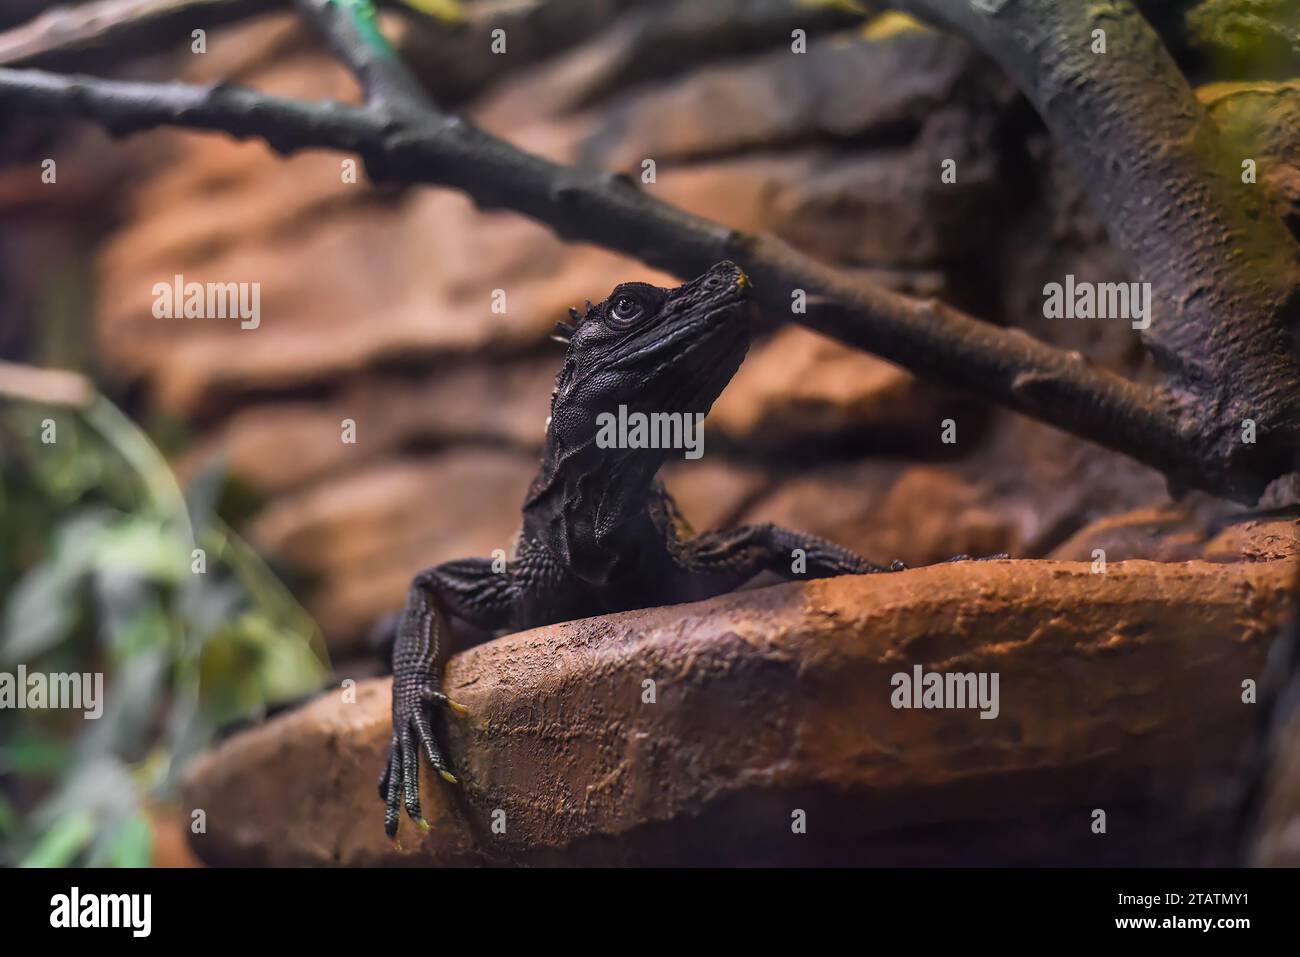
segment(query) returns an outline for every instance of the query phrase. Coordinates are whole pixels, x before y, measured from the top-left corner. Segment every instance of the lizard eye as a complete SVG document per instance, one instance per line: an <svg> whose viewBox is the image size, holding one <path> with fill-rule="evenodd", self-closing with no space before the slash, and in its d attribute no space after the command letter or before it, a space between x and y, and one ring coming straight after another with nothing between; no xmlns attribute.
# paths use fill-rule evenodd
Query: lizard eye
<svg viewBox="0 0 1300 957"><path fill-rule="evenodd" d="M643 310L639 303L629 297L625 296L618 298L609 309L609 317L618 325L625 326L630 324L640 317Z"/></svg>

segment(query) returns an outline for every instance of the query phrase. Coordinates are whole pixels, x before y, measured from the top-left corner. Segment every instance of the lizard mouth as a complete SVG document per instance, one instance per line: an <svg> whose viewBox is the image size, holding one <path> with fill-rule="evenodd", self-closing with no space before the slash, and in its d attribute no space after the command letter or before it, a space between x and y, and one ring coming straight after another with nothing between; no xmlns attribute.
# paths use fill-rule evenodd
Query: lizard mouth
<svg viewBox="0 0 1300 957"><path fill-rule="evenodd" d="M732 262L721 262L697 279L676 291L674 301L665 308L666 319L654 332L655 348L665 353L676 350L688 355L699 349L717 348L741 332L747 340L754 309L752 280Z"/></svg>
<svg viewBox="0 0 1300 957"><path fill-rule="evenodd" d="M747 351L755 308L751 298L752 283L737 269L738 274L709 298L662 326L640 356L646 370L642 383L649 395L664 393L679 402L686 402L690 408L706 411L738 368Z"/></svg>

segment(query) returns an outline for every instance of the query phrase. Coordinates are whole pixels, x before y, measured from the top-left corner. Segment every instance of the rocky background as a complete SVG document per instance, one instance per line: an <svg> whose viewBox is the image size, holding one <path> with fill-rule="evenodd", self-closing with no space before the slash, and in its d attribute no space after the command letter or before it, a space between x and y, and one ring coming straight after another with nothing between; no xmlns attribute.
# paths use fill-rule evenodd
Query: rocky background
<svg viewBox="0 0 1300 957"><path fill-rule="evenodd" d="M82 130L60 176L84 185L47 201L11 175L0 175L2 302L0 347L19 353L41 338L23 321L54 290L85 297L91 337L63 336L51 362L91 356L106 380L158 434L176 436L174 463L188 477L222 462L232 481L223 509L288 577L325 632L339 674L362 676L378 670L366 638L375 620L400 607L412 572L444 560L508 547L536 460L560 346L547 339L556 319L628 278L674 282L616 254L559 242L542 227L505 213L481 213L457 193L344 182L339 155L312 152L284 161L259 144L164 130L117 144ZM507 6L513 55L488 57L479 20L455 34L394 16L388 26L440 100L523 147L561 161L639 175L644 158L656 161L655 194L732 227L773 233L822 258L1085 352L1094 362L1142 377L1145 359L1127 323L1042 319L1042 287L1071 273L1085 281L1129 279L1061 151L999 70L961 41L891 14L865 21L831 7L774 15L763 2L653 5L592 1ZM962 552L1091 562L1100 547L1108 560L1272 562L1299 554L1296 514L1280 499L1251 514L1195 494L1176 501L1159 475L1118 455L970 399L769 316L766 329L707 422L705 458L670 467L665 480L696 528L770 520L825 536L879 561L924 565ZM225 80L295 97L357 99L353 79L292 16L273 14L211 32L206 55L167 55L131 66L139 75ZM1300 210L1300 138L1268 137L1268 130L1300 128L1294 107L1271 86L1218 84L1201 90L1204 101L1278 158L1266 175ZM263 324L154 319L151 286L178 274L197 281L260 281ZM261 835L210 852L216 858L272 860ZM345 851L286 850L286 861L374 860L344 841ZM6 148L31 153L51 131L23 124ZM1019 630L1014 600L980 641ZM210 773L210 790L254 766L238 762ZM1127 716L1099 736L1139 734L1144 718ZM809 30L807 54L790 52L791 23ZM1195 62L1210 56L1179 33L1174 45ZM1126 634L1135 641L1159 614L1146 610ZM1076 615L1063 584L1055 619ZM957 160L956 185L938 177L945 159ZM956 420L957 443L941 442L942 420ZM952 574L926 580L939 591L960 586ZM356 421L356 444L339 441L345 419ZM898 861L941 859L937 852L899 853ZM507 294L506 314L491 311L495 289ZM1258 643L1232 675L1259 664ZM1243 66L1231 78L1257 81Z"/></svg>

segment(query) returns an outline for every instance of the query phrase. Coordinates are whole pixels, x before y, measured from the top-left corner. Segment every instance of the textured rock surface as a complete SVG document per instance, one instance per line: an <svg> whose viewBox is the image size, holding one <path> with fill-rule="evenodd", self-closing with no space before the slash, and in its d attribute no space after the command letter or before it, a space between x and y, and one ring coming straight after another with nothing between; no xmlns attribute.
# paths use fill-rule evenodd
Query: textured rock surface
<svg viewBox="0 0 1300 957"><path fill-rule="evenodd" d="M519 524L518 512L535 458L514 451L466 449L360 467L333 482L282 498L260 516L253 529L255 544L301 567L325 569L325 576L313 591L308 610L335 635L363 637L379 617L402 608L413 571L466 555L490 555L496 549L508 552ZM336 640L335 650L350 651L353 646ZM502 501L515 504L514 511L500 507Z"/></svg>
<svg viewBox="0 0 1300 957"><path fill-rule="evenodd" d="M1205 544L1204 556L1207 560L1232 561L1241 558L1250 561L1266 561L1293 560L1300 556L1300 519L1296 518L1292 509L1291 514L1261 519L1248 519L1228 525Z"/></svg>
<svg viewBox="0 0 1300 957"><path fill-rule="evenodd" d="M1006 561L763 588L701 603L580 621L508 636L454 657L444 685L473 715L447 725L448 741L464 786L456 791L424 781L425 833L403 821L401 850L385 841L374 783L389 735L388 681L363 681L350 704L339 690L228 742L196 765L187 785L186 806L206 809L209 832L191 839L196 852L210 863L465 863L480 859L574 863L1192 863L1212 859L1224 792L1256 713L1240 700L1242 679L1256 677L1268 636L1275 634L1290 569L1283 563L1115 563L1101 576L1084 564ZM975 710L897 710L891 707L891 676L919 664L927 671L999 672L1000 714L983 721ZM1090 831L1095 808L1107 811L1107 834ZM792 814L806 812L807 834L792 834ZM654 681L655 703L644 703L645 681ZM493 812L500 810L506 831L492 832Z"/></svg>
<svg viewBox="0 0 1300 957"><path fill-rule="evenodd" d="M1300 521L1294 508L1282 513L1265 517L1237 514L1215 502L1193 496L1188 501L1157 508L1143 508L1103 518L1080 530L1051 552L1050 558L1068 561L1094 561L1094 551L1101 549L1107 562L1137 559L1170 562L1201 558L1208 561L1229 562L1241 561L1266 562L1293 559L1300 555Z"/></svg>
<svg viewBox="0 0 1300 957"><path fill-rule="evenodd" d="M938 424L958 406L956 400L945 400L941 390L918 383L910 374L886 362L797 326L788 326L753 351L715 405L707 422L730 442L752 454L825 453L828 449L840 456L905 448L917 455L940 449Z"/></svg>

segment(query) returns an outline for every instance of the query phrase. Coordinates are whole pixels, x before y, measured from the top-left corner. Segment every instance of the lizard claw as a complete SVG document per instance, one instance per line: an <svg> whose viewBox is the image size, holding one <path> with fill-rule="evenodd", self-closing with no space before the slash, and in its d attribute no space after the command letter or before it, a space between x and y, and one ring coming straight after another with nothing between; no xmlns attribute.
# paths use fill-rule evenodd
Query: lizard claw
<svg viewBox="0 0 1300 957"><path fill-rule="evenodd" d="M421 754L445 781L454 784L460 783L445 762L431 723L428 705L446 706L459 711L465 710L435 688L400 674L395 674L393 688L393 734L390 744L387 766L379 781L380 796L385 801L385 833L395 839L402 809L417 826L427 831L430 827L423 817L419 793L419 779Z"/></svg>
<svg viewBox="0 0 1300 957"><path fill-rule="evenodd" d="M434 686L426 686L422 692L422 700L440 706L446 707L459 716L465 717L470 713L468 708L450 698Z"/></svg>

